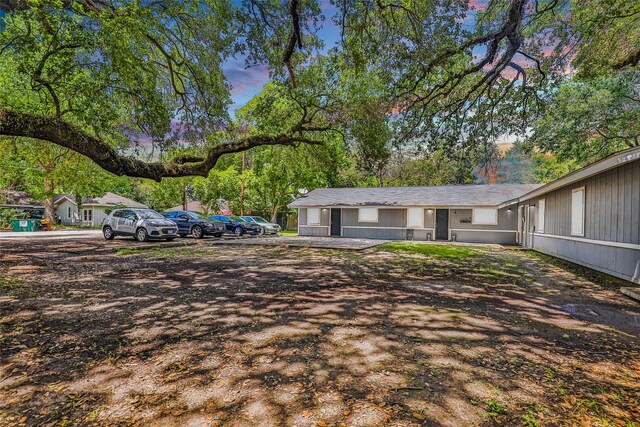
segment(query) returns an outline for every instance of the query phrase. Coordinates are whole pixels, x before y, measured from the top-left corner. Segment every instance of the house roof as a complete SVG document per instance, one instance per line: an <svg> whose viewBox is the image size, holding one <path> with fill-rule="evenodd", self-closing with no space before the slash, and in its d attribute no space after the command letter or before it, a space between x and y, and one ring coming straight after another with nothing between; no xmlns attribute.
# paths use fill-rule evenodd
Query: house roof
<svg viewBox="0 0 640 427"><path fill-rule="evenodd" d="M574 183L614 168L626 163L640 159L640 147L636 147L612 155L585 167L577 170L569 174L530 191L519 197L520 202L536 197L554 190Z"/></svg>
<svg viewBox="0 0 640 427"><path fill-rule="evenodd" d="M85 206L108 206L106 207L122 205L131 208L147 208L147 206L141 203L131 199L109 192L108 192L103 196L101 197L83 198L82 204Z"/></svg>
<svg viewBox="0 0 640 427"><path fill-rule="evenodd" d="M514 199L539 187L539 184L497 184L493 185L456 185L405 187L346 188L324 188L313 190L303 197L287 205L291 208L313 206L461 206L497 206L503 203Z"/></svg>
<svg viewBox="0 0 640 427"><path fill-rule="evenodd" d="M8 189L0 190L0 206L17 207L42 207L42 202L34 200L32 195L24 191L14 190Z"/></svg>
<svg viewBox="0 0 640 427"><path fill-rule="evenodd" d="M202 205L200 201L192 201L187 203L187 211L191 211L204 213L207 209ZM167 210L167 212L176 211L180 211L184 210L182 205L178 205Z"/></svg>
<svg viewBox="0 0 640 427"><path fill-rule="evenodd" d="M54 195L54 204L56 205L60 203L65 199L74 204L76 204L75 201L75 196L70 194L56 194L58 195Z"/></svg>

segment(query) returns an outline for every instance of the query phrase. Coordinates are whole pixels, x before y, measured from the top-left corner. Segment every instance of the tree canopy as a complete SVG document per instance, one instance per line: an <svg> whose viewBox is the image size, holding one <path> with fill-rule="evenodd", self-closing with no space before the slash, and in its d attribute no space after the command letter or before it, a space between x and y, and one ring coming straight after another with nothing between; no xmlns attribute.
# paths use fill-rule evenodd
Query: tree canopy
<svg viewBox="0 0 640 427"><path fill-rule="evenodd" d="M640 3L621 0L490 0L476 3L465 0L331 0L332 8L317 0L233 1L225 0L0 0L0 135L38 139L78 152L113 174L155 179L193 175L206 176L223 155L262 146L324 145L335 133L370 160L384 156L387 145L413 144L454 153L487 144L507 133L525 135L535 121L543 118L551 96L560 115L564 96L571 98L582 85L603 85L633 76L640 59ZM231 86L223 72L224 62L240 54L250 66L266 66L278 99L260 99L251 133L241 133L229 116ZM325 46L319 29L330 21L341 36L335 45ZM285 102L281 120L259 120L273 102ZM613 139L620 126L593 128ZM614 108L627 108L613 100Z"/></svg>

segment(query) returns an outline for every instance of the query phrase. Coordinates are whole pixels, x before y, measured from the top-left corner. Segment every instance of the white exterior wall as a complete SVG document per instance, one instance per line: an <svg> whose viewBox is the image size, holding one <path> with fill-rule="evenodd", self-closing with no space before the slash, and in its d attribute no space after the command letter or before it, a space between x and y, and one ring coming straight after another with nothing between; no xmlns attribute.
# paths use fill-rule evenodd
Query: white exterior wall
<svg viewBox="0 0 640 427"><path fill-rule="evenodd" d="M76 222L80 220L78 213L77 206L73 203L66 199L62 199L64 200L58 205L56 209L56 213L61 220L63 224L71 224ZM72 212L69 215L69 210Z"/></svg>
<svg viewBox="0 0 640 427"><path fill-rule="evenodd" d="M101 226L104 220L108 215L105 211L107 209L112 209L110 210L116 209L113 207L109 208L96 206L91 208L93 208L93 220L91 225L94 226Z"/></svg>

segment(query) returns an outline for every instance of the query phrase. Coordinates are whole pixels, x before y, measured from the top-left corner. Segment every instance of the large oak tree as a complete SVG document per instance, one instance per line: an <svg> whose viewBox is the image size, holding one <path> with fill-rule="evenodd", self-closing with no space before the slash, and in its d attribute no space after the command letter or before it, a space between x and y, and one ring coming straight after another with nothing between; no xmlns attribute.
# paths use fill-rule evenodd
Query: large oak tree
<svg viewBox="0 0 640 427"><path fill-rule="evenodd" d="M321 144L321 133L329 131L353 136L352 129L380 129L366 124L383 120L394 132L396 142L421 140L439 147L465 149L465 144L481 144L506 132L522 132L544 108L544 95L573 73L586 78L637 67L640 58L639 3L622 0L490 0L473 9L466 0L332 0L334 13L327 15L326 3L315 0L245 0L238 2L219 0L0 0L0 134L44 140L83 154L111 173L155 179L192 175L206 176L222 155L267 145ZM250 66L265 66L294 106L284 124L244 135L233 131L228 114L231 87L222 70L226 60L242 53ZM341 35L339 45L324 51L317 30L325 19L332 19ZM142 157L135 145L146 141Z"/></svg>

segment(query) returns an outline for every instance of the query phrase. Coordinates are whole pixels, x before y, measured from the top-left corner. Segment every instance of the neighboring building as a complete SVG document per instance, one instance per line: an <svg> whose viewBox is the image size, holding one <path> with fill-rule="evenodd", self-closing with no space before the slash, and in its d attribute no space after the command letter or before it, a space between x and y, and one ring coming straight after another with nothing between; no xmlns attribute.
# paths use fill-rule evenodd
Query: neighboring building
<svg viewBox="0 0 640 427"><path fill-rule="evenodd" d="M187 211L190 211L204 213L207 211L200 201L192 201L187 203ZM167 212L176 211L184 211L182 203L181 205L176 206L166 210Z"/></svg>
<svg viewBox="0 0 640 427"><path fill-rule="evenodd" d="M464 242L478 242L518 244L640 284L640 147L616 154L545 185L521 185L509 184L418 187L317 189L290 204L289 208L298 208L298 234L312 236L334 236L418 240L454 240Z"/></svg>
<svg viewBox="0 0 640 427"><path fill-rule="evenodd" d="M410 187L352 188L316 189L290 204L289 208L298 208L298 230L300 235L358 237L389 239L428 240L454 240L464 242L490 242L514 244L518 241L517 197L541 186L537 184L499 184L495 185L461 185Z"/></svg>
<svg viewBox="0 0 640 427"><path fill-rule="evenodd" d="M640 284L640 147L616 154L545 185L520 197L519 220L521 226L519 242L523 246Z"/></svg>
<svg viewBox="0 0 640 427"><path fill-rule="evenodd" d="M141 208L147 208L147 206L131 199L109 192L101 197L82 198L82 203L79 210L74 196L67 194L56 195L54 199L54 203L56 207L56 213L58 217L63 224L74 224L88 226L99 226L110 211L118 207Z"/></svg>
<svg viewBox="0 0 640 427"><path fill-rule="evenodd" d="M44 207L41 201L34 200L33 196L26 192L22 191L4 189L6 190L0 190L0 209L13 209L18 212L22 212L26 210L43 210Z"/></svg>

